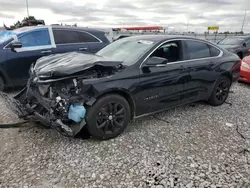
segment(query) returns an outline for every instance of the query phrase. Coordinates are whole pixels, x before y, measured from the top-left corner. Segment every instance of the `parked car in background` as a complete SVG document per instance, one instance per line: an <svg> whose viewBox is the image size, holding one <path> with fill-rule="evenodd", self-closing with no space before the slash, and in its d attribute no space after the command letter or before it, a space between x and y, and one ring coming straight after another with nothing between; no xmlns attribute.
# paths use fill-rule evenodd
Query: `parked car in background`
<svg viewBox="0 0 250 188"><path fill-rule="evenodd" d="M219 46L224 48L233 53L237 54L241 59L248 55L248 51L250 47L250 36L236 36L232 37L228 37L224 39L219 42L218 43Z"/></svg>
<svg viewBox="0 0 250 188"><path fill-rule="evenodd" d="M25 85L29 76L28 71L31 64L35 62L41 57L53 54L60 53L70 52L74 51L81 52L87 52L94 53L101 49L110 43L106 37L104 32L92 29L84 28L73 27L53 26L35 26L33 27L23 27L15 30L9 31L4 31L0 33L0 90L2 90L7 86L20 86Z"/></svg>
<svg viewBox="0 0 250 188"><path fill-rule="evenodd" d="M250 55L249 55L242 59L241 64L240 76L239 81L246 82L246 83L250 83ZM250 54L250 50L248 51L249 53Z"/></svg>
<svg viewBox="0 0 250 188"><path fill-rule="evenodd" d="M31 78L26 88L15 97L19 111L22 103L21 117L28 117L49 126L53 127L70 136L74 136L85 126L91 135L98 139L108 139L116 137L123 132L131 119L176 106L203 100L215 106L222 105L227 99L231 83L239 77L240 71L240 58L235 54L229 52L207 41L198 39L181 36L147 35L130 37L116 41L94 54L68 53L52 55L47 57L40 58L35 65L31 67Z"/></svg>

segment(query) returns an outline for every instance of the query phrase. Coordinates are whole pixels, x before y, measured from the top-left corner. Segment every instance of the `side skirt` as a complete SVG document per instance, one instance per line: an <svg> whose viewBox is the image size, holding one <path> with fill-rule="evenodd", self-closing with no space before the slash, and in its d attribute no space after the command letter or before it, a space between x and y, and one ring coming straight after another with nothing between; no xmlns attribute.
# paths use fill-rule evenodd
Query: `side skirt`
<svg viewBox="0 0 250 188"><path fill-rule="evenodd" d="M187 105L185 104L190 104L194 102L199 102L196 100L191 100L193 101L182 103L172 107L168 107L163 109L148 113L137 116L133 119L135 119L147 116L153 115L167 110L172 109L177 107Z"/></svg>

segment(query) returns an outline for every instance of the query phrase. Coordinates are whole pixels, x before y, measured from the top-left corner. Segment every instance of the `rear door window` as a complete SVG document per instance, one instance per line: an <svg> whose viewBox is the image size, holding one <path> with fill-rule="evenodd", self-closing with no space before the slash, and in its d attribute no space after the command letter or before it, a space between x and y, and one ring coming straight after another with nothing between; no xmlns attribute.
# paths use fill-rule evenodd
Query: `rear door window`
<svg viewBox="0 0 250 188"><path fill-rule="evenodd" d="M193 41L186 41L187 47L187 52L190 60L191 59L197 59L210 57L210 50L207 44L201 42Z"/></svg>
<svg viewBox="0 0 250 188"><path fill-rule="evenodd" d="M64 30L53 30L55 42L57 44L65 44L80 43L80 38L77 32L76 31Z"/></svg>
<svg viewBox="0 0 250 188"><path fill-rule="evenodd" d="M91 35L85 32L77 32L80 38L80 42L100 42L98 39Z"/></svg>
<svg viewBox="0 0 250 188"><path fill-rule="evenodd" d="M21 42L23 47L27 47L44 46L51 45L51 42L49 33L48 29L42 29L40 30L36 30L23 35L19 37L19 41Z"/></svg>
<svg viewBox="0 0 250 188"><path fill-rule="evenodd" d="M220 50L218 50L218 49L214 47L209 45L211 57L215 57L219 55L220 54Z"/></svg>

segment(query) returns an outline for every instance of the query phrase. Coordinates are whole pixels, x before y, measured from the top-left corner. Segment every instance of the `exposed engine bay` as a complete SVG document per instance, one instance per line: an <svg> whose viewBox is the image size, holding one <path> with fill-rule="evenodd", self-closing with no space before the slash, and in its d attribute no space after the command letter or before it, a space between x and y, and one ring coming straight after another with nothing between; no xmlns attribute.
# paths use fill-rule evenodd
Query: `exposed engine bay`
<svg viewBox="0 0 250 188"><path fill-rule="evenodd" d="M102 65L99 61L98 64L92 63L85 67L78 68L76 72L68 76L59 76L58 72L56 77L51 74L49 78L41 76L38 71L34 69L34 65L31 66L30 73L30 77L26 87L18 94L14 97L15 101L14 100L15 108L19 108L19 117L41 123L46 126L55 128L65 135L70 136L75 136L83 128L86 123L84 118L87 112L88 107L94 103L98 94L93 86L90 82L86 82L86 80L95 80L115 74L117 71L121 71L124 67L120 63L116 63L115 66L111 65Z"/></svg>
<svg viewBox="0 0 250 188"><path fill-rule="evenodd" d="M70 136L74 136L78 131L74 133L70 127L81 122L75 122L69 118L69 109L72 104L84 105L86 101L90 100L91 97L84 93L82 89L79 88L78 84L78 80L76 78L63 81L45 84L36 84L32 83L24 90L15 97L23 106L28 116L35 115L35 119L40 122L47 126L54 126L56 127L61 126L62 131L66 133L66 134Z"/></svg>

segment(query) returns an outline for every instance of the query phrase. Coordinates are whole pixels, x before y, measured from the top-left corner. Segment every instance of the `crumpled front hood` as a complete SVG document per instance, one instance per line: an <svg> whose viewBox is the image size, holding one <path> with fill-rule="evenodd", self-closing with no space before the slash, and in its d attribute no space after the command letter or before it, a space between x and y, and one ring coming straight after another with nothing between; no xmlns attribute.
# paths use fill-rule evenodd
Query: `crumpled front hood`
<svg viewBox="0 0 250 188"><path fill-rule="evenodd" d="M123 61L113 61L103 57L92 54L74 52L70 52L68 53L67 53L51 55L38 59L34 67L34 71L37 76L45 78L60 77L68 76L82 71L86 70L95 66L113 67L115 68L120 65Z"/></svg>

